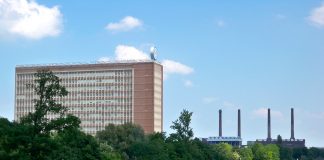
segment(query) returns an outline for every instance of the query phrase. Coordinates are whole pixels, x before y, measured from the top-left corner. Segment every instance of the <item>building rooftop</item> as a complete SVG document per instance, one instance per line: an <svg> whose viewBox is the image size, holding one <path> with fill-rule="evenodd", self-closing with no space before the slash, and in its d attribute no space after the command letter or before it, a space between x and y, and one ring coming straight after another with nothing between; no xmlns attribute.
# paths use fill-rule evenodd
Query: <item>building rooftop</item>
<svg viewBox="0 0 324 160"><path fill-rule="evenodd" d="M92 65L109 64L120 64L137 63L149 63L153 62L158 64L162 64L160 62L152 60L110 60L108 61L101 61L83 62L73 62L61 63L57 63L39 64L28 64L16 65L16 68L33 67L43 67L54 66L52 67L59 66L70 66L87 65Z"/></svg>
<svg viewBox="0 0 324 160"><path fill-rule="evenodd" d="M283 142L287 142L296 141L305 141L305 139L282 139ZM264 139L256 139L256 141L268 141L270 140ZM271 139L272 142L277 142L277 139Z"/></svg>
<svg viewBox="0 0 324 160"><path fill-rule="evenodd" d="M209 137L205 139L207 140L205 141L241 141L243 140L239 137Z"/></svg>

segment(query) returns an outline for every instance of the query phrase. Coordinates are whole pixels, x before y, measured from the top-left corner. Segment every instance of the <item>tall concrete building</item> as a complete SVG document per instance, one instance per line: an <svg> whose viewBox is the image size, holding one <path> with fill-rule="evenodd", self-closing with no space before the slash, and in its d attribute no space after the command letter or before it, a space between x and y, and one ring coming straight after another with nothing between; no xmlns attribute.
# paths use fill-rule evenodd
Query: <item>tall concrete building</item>
<svg viewBox="0 0 324 160"><path fill-rule="evenodd" d="M69 108L68 112L80 118L81 120L81 126L84 131L89 134L95 134L98 130L103 130L106 125L111 124L121 124L129 122L138 124L144 129L145 133L159 132L163 131L163 69L162 65L155 61L149 60L143 61L126 61L102 63L84 64L62 64L40 65L22 65L16 67L15 102L15 120L19 121L19 119L30 112L34 111L33 99L37 98L32 89L27 89L26 84L33 83L34 75L38 70L45 69L51 70L53 73L62 79L62 83L69 92L68 96L58 100L64 105ZM56 115L48 115L49 118L54 118Z"/></svg>

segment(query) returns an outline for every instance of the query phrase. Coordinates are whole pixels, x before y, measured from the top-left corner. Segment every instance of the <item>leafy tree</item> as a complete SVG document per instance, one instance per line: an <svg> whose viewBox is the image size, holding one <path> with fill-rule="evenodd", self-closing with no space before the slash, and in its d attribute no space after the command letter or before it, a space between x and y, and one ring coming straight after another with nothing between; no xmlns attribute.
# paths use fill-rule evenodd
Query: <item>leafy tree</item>
<svg viewBox="0 0 324 160"><path fill-rule="evenodd" d="M293 155L292 155L294 159L302 159L300 158L304 155L307 155L307 151L308 151L306 147L302 147L304 148L293 148L292 152L293 150Z"/></svg>
<svg viewBox="0 0 324 160"><path fill-rule="evenodd" d="M291 148L283 147L281 145L280 150L280 159L283 160L292 160L293 158L293 153Z"/></svg>
<svg viewBox="0 0 324 160"><path fill-rule="evenodd" d="M34 91L37 95L38 99L34 99L35 112L29 114L22 119L22 123L33 126L33 136L40 135L49 135L50 132L54 130L57 131L61 131L67 128L79 127L80 121L77 117L69 114L67 116L66 112L68 108L59 103L57 103L57 99L62 97L67 96L68 92L65 87L60 84L61 80L49 70L39 70L35 75L35 79L33 84L27 84L28 87L34 89ZM50 114L54 114L60 116L55 119L50 119L46 117Z"/></svg>
<svg viewBox="0 0 324 160"><path fill-rule="evenodd" d="M308 156L307 157L311 159L315 159L319 157L320 157L320 152L321 152L319 148L312 147L308 149Z"/></svg>
<svg viewBox="0 0 324 160"><path fill-rule="evenodd" d="M172 123L171 129L173 129L177 132L170 134L170 136L165 140L167 145L169 155L169 159L189 159L187 160L194 159L212 159L214 154L213 153L211 146L208 145L204 143L197 139L193 139L193 132L191 127L190 126L191 121L191 117L193 113L186 110L183 110L177 120Z"/></svg>
<svg viewBox="0 0 324 160"><path fill-rule="evenodd" d="M21 120L21 124L30 128L31 128L30 137L31 139L30 144L27 145L28 153L30 153L30 157L33 159L46 159L50 154L55 146L55 141L49 136L53 132L59 132L65 129L78 128L81 121L76 117L72 115L66 114L67 108L61 104L57 103L57 99L61 98L67 95L68 91L60 84L61 80L49 70L39 70L35 75L34 83L26 85L33 90L37 95L38 99L34 99L35 112L29 114ZM50 114L56 115L59 117L53 120L46 117Z"/></svg>
<svg viewBox="0 0 324 160"><path fill-rule="evenodd" d="M272 160L280 160L280 156L279 147L277 145L271 144L267 144L269 145L265 145L265 147L267 154L271 154Z"/></svg>
<svg viewBox="0 0 324 160"><path fill-rule="evenodd" d="M199 151L195 153L201 154L199 155L202 156L201 159L207 159L205 160L209 159L207 160L213 159L214 156L215 158L216 153L214 153L212 145L207 144L196 138L192 141L193 145L197 148L195 149L199 149ZM193 157L197 157L199 156L195 156Z"/></svg>
<svg viewBox="0 0 324 160"><path fill-rule="evenodd" d="M50 159L55 159L59 160L59 159L80 160L94 160L101 159L101 153L99 147L99 145L92 135L87 135L76 128L71 128L73 129L66 129L63 131L58 133L54 138L56 142L58 147L55 149L53 154L52 154Z"/></svg>
<svg viewBox="0 0 324 160"><path fill-rule="evenodd" d="M240 148L239 151L238 151L241 158L241 160L253 160L253 156L252 149L249 147L245 148Z"/></svg>
<svg viewBox="0 0 324 160"><path fill-rule="evenodd" d="M122 160L122 155L117 151L116 151L110 146L106 143L102 143L98 144L100 145L100 150L102 157L102 159L107 160Z"/></svg>
<svg viewBox="0 0 324 160"><path fill-rule="evenodd" d="M28 152L28 146L31 142L30 132L31 130L28 126L24 126L19 124L15 122L11 122L4 118L0 118L0 155L1 159L31 159Z"/></svg>
<svg viewBox="0 0 324 160"><path fill-rule="evenodd" d="M124 158L128 158L126 151L128 147L137 142L140 142L144 140L144 132L142 128L138 125L137 125L130 123L125 123L127 124L119 125L109 124L109 125L105 127L105 130L99 131L97 132L96 136L100 142L101 143L106 143L114 149L122 154Z"/></svg>
<svg viewBox="0 0 324 160"><path fill-rule="evenodd" d="M167 147L165 141L165 133L155 133L147 135L143 141L139 141L134 143L127 149L127 153L130 159L144 160L148 159L147 160L153 159L160 160L169 159L168 156Z"/></svg>
<svg viewBox="0 0 324 160"><path fill-rule="evenodd" d="M282 144L282 139L281 135L278 135L277 138L277 144L280 145Z"/></svg>
<svg viewBox="0 0 324 160"><path fill-rule="evenodd" d="M191 117L193 113L186 110L183 110L181 113L180 117L175 121L172 122L171 129L173 129L177 132L170 135L171 138L181 141L189 141L193 136L194 135L191 127L190 126L191 121Z"/></svg>
<svg viewBox="0 0 324 160"><path fill-rule="evenodd" d="M236 154L235 157L232 150L232 146L230 144L224 143L221 143L214 145L213 148L216 153L216 155L215 159L222 160L231 160L238 159L239 157L238 155L238 158Z"/></svg>
<svg viewBox="0 0 324 160"><path fill-rule="evenodd" d="M252 151L254 155L254 159L257 160L279 160L280 155L279 154L279 150L278 146L273 144L265 145L265 146L259 143L257 143L252 146Z"/></svg>

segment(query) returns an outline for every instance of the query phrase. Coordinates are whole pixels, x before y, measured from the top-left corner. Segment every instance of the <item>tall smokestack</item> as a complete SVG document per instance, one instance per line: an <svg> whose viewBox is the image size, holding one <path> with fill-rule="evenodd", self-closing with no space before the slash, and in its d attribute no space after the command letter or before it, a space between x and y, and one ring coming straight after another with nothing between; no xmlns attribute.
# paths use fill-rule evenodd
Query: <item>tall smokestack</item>
<svg viewBox="0 0 324 160"><path fill-rule="evenodd" d="M241 135L241 113L239 108L238 110L238 136L240 139Z"/></svg>
<svg viewBox="0 0 324 160"><path fill-rule="evenodd" d="M220 108L219 113L219 137L222 137L222 111Z"/></svg>
<svg viewBox="0 0 324 160"><path fill-rule="evenodd" d="M291 138L289 139L294 140L295 140L294 133L294 110L295 109L291 108Z"/></svg>
<svg viewBox="0 0 324 160"><path fill-rule="evenodd" d="M271 119L270 112L270 108L268 108L268 135L267 140L270 141L271 141Z"/></svg>

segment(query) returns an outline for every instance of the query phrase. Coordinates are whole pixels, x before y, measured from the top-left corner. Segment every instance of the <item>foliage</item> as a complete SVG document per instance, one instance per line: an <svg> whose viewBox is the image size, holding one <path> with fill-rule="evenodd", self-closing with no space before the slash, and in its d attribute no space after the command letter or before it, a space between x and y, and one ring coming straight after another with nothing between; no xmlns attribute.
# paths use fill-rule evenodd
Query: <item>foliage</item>
<svg viewBox="0 0 324 160"><path fill-rule="evenodd" d="M105 130L97 132L96 139L93 136L84 134L79 128L80 120L75 116L66 114L67 108L55 101L69 94L64 87L60 85L60 79L49 71L40 71L35 75L36 79L34 84L28 85L38 94L38 99L34 100L35 104L35 112L27 115L20 123L16 122L11 122L4 118L0 118L0 159L19 159L24 160L41 159L68 159L75 160L90 159L121 160L125 159L138 160L199 160L279 160L279 158L283 160L300 159L307 160L324 158L324 150L316 148L285 148L281 146L281 135L278 136L278 145L264 145L257 143L253 145L234 149L231 145L224 143L213 145L209 145L196 138L193 138L194 133L190 126L192 113L184 109L177 120L173 122L171 129L176 131L168 136L164 133L154 133L145 135L143 130L140 126L130 123L119 125L115 125L111 124L105 127ZM59 118L51 119L47 118L47 114L55 114Z"/></svg>
<svg viewBox="0 0 324 160"><path fill-rule="evenodd" d="M281 147L280 148L280 160L292 160L293 159L292 155L293 155L292 149L291 148Z"/></svg>
<svg viewBox="0 0 324 160"><path fill-rule="evenodd" d="M253 158L253 153L251 148L249 147L242 147L244 148L240 148L239 151L238 151L241 158L241 160L253 160L254 156Z"/></svg>
<svg viewBox="0 0 324 160"><path fill-rule="evenodd" d="M27 84L28 87L33 89L37 95L38 99L34 99L35 112L31 113L31 112L25 117L20 121L24 124L33 126L33 136L49 135L51 131L61 131L68 128L79 127L80 121L78 118L72 115L66 115L67 108L61 104L57 103L57 99L62 97L67 96L68 92L65 87L60 84L61 80L55 75L51 71L45 70L39 70L35 75L35 79L33 84ZM50 119L46 116L50 114L53 114L59 117L55 119Z"/></svg>
<svg viewBox="0 0 324 160"><path fill-rule="evenodd" d="M137 142L140 142L144 140L144 133L143 129L139 126L131 123L125 123L127 124L119 125L110 124L104 128L106 129L98 132L97 132L96 136L98 140L102 143L106 143L114 149L121 153L122 154L124 158L128 158L126 151L130 146Z"/></svg>
<svg viewBox="0 0 324 160"><path fill-rule="evenodd" d="M101 158L101 153L99 147L99 145L93 136L89 135L87 135L79 130L79 129L74 128L72 129L65 129L64 131L60 132L55 136L55 140L57 144L58 147L54 152L51 157L51 159L55 159L59 160L59 159L80 160L96 160Z"/></svg>
<svg viewBox="0 0 324 160"><path fill-rule="evenodd" d="M80 159L98 159L98 155L100 156L97 143L93 137L83 134L79 129L80 120L75 116L66 114L67 108L61 104L57 103L57 99L60 99L68 94L64 86L60 84L61 80L50 71L46 70L40 70L35 75L35 80L33 84L28 84L29 88L33 89L36 94L38 99L34 100L35 111L22 118L20 123L16 122L10 122L5 119L0 119L0 155L1 159L71 159L75 158ZM53 119L47 118L49 114L55 115L59 118ZM76 155L82 155L81 157Z"/></svg>
<svg viewBox="0 0 324 160"><path fill-rule="evenodd" d="M273 144L265 145L265 146L259 143L257 143L252 146L252 151L254 155L254 159L257 160L279 160L280 158L279 152L279 148L278 146Z"/></svg>
<svg viewBox="0 0 324 160"><path fill-rule="evenodd" d="M280 145L282 144L282 139L281 135L278 135L277 138L277 144Z"/></svg>
<svg viewBox="0 0 324 160"><path fill-rule="evenodd" d="M191 117L193 113L186 110L183 110L181 113L180 117L175 121L171 122L173 123L171 127L171 129L173 129L177 132L172 134L169 136L172 137L174 139L181 141L189 141L193 136L193 132L191 127L190 126L191 121Z"/></svg>
<svg viewBox="0 0 324 160"><path fill-rule="evenodd" d="M122 155L118 152L116 151L110 146L106 143L99 143L100 147L99 147L102 157L102 159L107 160L122 160Z"/></svg>

